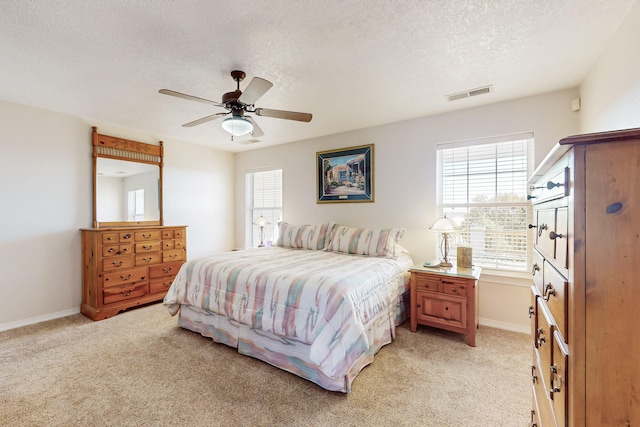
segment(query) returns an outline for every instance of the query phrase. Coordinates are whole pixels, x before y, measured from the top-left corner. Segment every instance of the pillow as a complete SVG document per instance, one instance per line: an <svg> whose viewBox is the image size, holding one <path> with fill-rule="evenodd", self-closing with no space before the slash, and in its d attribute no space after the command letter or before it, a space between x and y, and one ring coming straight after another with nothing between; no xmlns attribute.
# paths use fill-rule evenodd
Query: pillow
<svg viewBox="0 0 640 427"><path fill-rule="evenodd" d="M363 228L356 228L344 226L337 226L333 234L333 236L327 248L328 251L369 256L390 257L395 258L399 255L398 243L405 232L404 228L377 229Z"/></svg>
<svg viewBox="0 0 640 427"><path fill-rule="evenodd" d="M334 222L323 223L316 225L294 225L283 222L279 222L279 236L277 245L283 247L308 249L313 250L324 249L328 240L328 238L335 224Z"/></svg>

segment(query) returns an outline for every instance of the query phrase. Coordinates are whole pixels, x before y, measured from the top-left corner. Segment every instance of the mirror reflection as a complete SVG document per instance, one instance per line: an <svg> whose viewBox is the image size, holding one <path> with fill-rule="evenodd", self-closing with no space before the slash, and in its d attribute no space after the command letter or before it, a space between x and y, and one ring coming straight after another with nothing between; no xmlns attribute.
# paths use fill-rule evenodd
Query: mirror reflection
<svg viewBox="0 0 640 427"><path fill-rule="evenodd" d="M160 219L159 200L159 167L155 165L98 157L96 164L96 213L98 222L152 221Z"/></svg>

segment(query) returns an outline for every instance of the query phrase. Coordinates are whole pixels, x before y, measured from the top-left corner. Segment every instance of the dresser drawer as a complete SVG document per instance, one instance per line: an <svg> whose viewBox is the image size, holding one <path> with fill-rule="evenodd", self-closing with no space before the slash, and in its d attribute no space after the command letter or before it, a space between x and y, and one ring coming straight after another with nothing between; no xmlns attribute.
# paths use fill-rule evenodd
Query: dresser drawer
<svg viewBox="0 0 640 427"><path fill-rule="evenodd" d="M184 238L185 234L183 229L166 229L162 231L162 238L163 240L170 239L179 238Z"/></svg>
<svg viewBox="0 0 640 427"><path fill-rule="evenodd" d="M150 253L140 254L135 256L135 267L141 266L158 264L162 262L162 252L148 252Z"/></svg>
<svg viewBox="0 0 640 427"><path fill-rule="evenodd" d="M124 271L109 273L104 274L103 286L106 287L142 281L147 279L147 268L143 267L139 268L136 268Z"/></svg>
<svg viewBox="0 0 640 427"><path fill-rule="evenodd" d="M131 253L131 244L121 244L119 245L108 245L102 246L102 253L103 257L108 257L112 256L125 255Z"/></svg>
<svg viewBox="0 0 640 427"><path fill-rule="evenodd" d="M181 262L169 262L149 267L149 274L150 278L155 278L176 275L183 263Z"/></svg>
<svg viewBox="0 0 640 427"><path fill-rule="evenodd" d="M180 261L184 260L184 250L182 249L175 249L171 250L165 250L162 254L163 262Z"/></svg>
<svg viewBox="0 0 640 427"><path fill-rule="evenodd" d="M459 298L442 294L436 294L428 292L417 292L417 316L419 320L425 320L435 323L439 323L464 329L467 327L467 298Z"/></svg>
<svg viewBox="0 0 640 427"><path fill-rule="evenodd" d="M102 233L102 244L124 243L131 242L133 235L129 232L112 232L108 233Z"/></svg>
<svg viewBox="0 0 640 427"><path fill-rule="evenodd" d="M135 242L152 241L159 241L160 239L160 232L157 230L144 230L146 231L135 232Z"/></svg>
<svg viewBox="0 0 640 427"><path fill-rule="evenodd" d="M567 314L568 306L567 301L568 281L548 263L544 262L544 287L542 293L542 297L546 302L546 304L560 332L564 337L568 337L568 318Z"/></svg>
<svg viewBox="0 0 640 427"><path fill-rule="evenodd" d="M107 257L102 260L102 270L107 271L130 268L133 267L132 262L131 256L115 256L113 257Z"/></svg>
<svg viewBox="0 0 640 427"><path fill-rule="evenodd" d="M162 292L166 293L171 285L175 276L176 275L171 275L173 276L162 277L150 280L150 293L155 293Z"/></svg>
<svg viewBox="0 0 640 427"><path fill-rule="evenodd" d="M148 282L139 283L125 284L111 287L103 289L103 296L104 304L109 304L120 301L133 298L141 297L147 294L148 286Z"/></svg>
<svg viewBox="0 0 640 427"><path fill-rule="evenodd" d="M161 250L161 245L160 241L147 241L149 242L136 243L135 246L135 251L137 254L141 253L152 252L156 252Z"/></svg>
<svg viewBox="0 0 640 427"><path fill-rule="evenodd" d="M415 282L416 290L424 290L434 292L440 292L440 286L441 280L437 277L423 275L414 273L412 277L414 278Z"/></svg>

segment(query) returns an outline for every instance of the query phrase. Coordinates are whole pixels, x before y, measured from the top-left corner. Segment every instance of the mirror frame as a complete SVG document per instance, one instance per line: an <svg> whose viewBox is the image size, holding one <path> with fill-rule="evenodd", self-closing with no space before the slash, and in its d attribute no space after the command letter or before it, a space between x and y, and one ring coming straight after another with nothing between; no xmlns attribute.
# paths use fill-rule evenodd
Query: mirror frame
<svg viewBox="0 0 640 427"><path fill-rule="evenodd" d="M163 199L162 195L163 181L163 165L164 149L162 140L158 145L154 145L101 134L97 133L97 127L93 126L92 136L93 154L93 228L108 227L136 227L163 226L164 222L163 217ZM156 165L159 167L159 183L158 188L159 216L159 220L140 221L97 222L97 161L98 157Z"/></svg>

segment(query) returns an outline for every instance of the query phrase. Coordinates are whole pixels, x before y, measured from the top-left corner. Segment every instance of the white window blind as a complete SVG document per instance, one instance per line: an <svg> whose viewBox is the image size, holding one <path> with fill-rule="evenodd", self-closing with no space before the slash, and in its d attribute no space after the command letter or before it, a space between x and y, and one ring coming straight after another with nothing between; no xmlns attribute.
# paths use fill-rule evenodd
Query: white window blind
<svg viewBox="0 0 640 427"><path fill-rule="evenodd" d="M527 200L527 181L531 171L531 152L533 144L533 134L526 134L489 141L473 141L465 143L443 144L438 146L439 192L439 203L441 214L451 218L460 228L450 239L450 257L455 265L458 246L473 247L473 265L499 270L528 271L530 263L530 233L527 226L531 215L531 207Z"/></svg>
<svg viewBox="0 0 640 427"><path fill-rule="evenodd" d="M275 244L278 234L278 229L277 224L282 218L282 169L270 170L246 173L245 179L246 185L246 205L247 211L245 223L245 244L248 246L258 246L260 243L260 228L253 224L258 217L263 216L268 222L264 229L265 234L264 239L265 243L269 241Z"/></svg>

